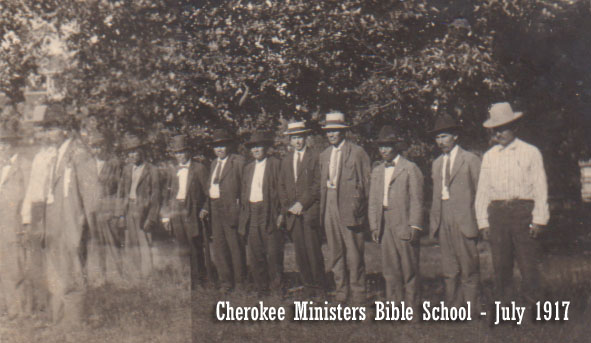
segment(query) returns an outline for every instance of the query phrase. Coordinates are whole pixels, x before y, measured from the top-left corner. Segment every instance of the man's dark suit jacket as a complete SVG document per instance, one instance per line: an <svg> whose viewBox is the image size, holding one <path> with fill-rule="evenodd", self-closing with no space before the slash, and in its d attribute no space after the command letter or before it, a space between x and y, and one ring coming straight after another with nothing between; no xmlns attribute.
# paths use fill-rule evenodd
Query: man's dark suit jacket
<svg viewBox="0 0 591 343"><path fill-rule="evenodd" d="M140 223L143 229L146 222L149 222L153 229L158 222L160 206L161 193L158 169L149 163L145 163L145 166L139 180L136 191L138 207L140 210ZM126 215L129 201L129 195L131 190L132 176L132 165L129 164L124 167L118 189L118 197L121 202L122 213Z"/></svg>
<svg viewBox="0 0 591 343"><path fill-rule="evenodd" d="M478 229L474 209L475 195L477 187L480 170L480 160L476 155L465 150L458 146L458 151L454 161L450 175L450 184L449 188L450 200L450 204L456 214L455 218L459 220L458 224L462 233L469 238L474 238L478 236ZM430 216L430 236L434 237L437 233L439 229L441 220L441 204L443 155L440 155L433 163L432 168L433 190L433 198Z"/></svg>
<svg viewBox="0 0 591 343"><path fill-rule="evenodd" d="M281 207L279 199L278 188L278 181L279 177L280 161L274 157L267 157L263 179L263 201L265 205L265 221L267 224L267 232L275 231L277 218ZM249 202L251 187L256 161L251 161L244 169L241 199L241 206L239 232L243 235L247 234L250 217Z"/></svg>
<svg viewBox="0 0 591 343"><path fill-rule="evenodd" d="M360 146L345 140L341 153L341 159L337 182L338 206L342 224L346 226L359 226L365 224L367 217L367 211L371 166L369 157L365 151ZM331 154L333 147L330 146L321 153L319 161L321 171L320 184L321 190L320 213L320 222L323 227L326 207L327 182L329 175L329 167Z"/></svg>
<svg viewBox="0 0 591 343"><path fill-rule="evenodd" d="M242 156L235 154L229 154L221 174L219 186L220 192L220 197L217 201L221 201L224 208L224 212L223 216L225 225L231 227L237 228L239 223L240 203L243 170L245 162ZM206 193L209 197L209 188L213 178L218 159L216 158L211 165L209 177L206 187ZM208 212L211 212L210 201L207 201L204 207Z"/></svg>
<svg viewBox="0 0 591 343"><path fill-rule="evenodd" d="M320 176L319 153L307 147L306 151L299 166L297 182L295 180L293 167L293 163L295 151L289 153L282 159L279 180L279 196L281 204L281 213L286 217L286 230L292 231L296 216L288 213L288 209L297 202L302 203L304 226L312 228L318 227L319 213L320 189Z"/></svg>
<svg viewBox="0 0 591 343"><path fill-rule="evenodd" d="M165 197L165 202L166 209L164 212L170 216L177 215L183 215L188 222L187 225L190 232L193 237L201 235L201 226L198 218L199 212L204 205L207 198L207 194L209 186L207 183L208 175L208 171L204 165L195 161L191 161L188 171L185 200L183 204L183 208L175 208L179 204L175 201L179 188L179 183L177 173L179 169L178 164L170 168L168 179L168 185Z"/></svg>

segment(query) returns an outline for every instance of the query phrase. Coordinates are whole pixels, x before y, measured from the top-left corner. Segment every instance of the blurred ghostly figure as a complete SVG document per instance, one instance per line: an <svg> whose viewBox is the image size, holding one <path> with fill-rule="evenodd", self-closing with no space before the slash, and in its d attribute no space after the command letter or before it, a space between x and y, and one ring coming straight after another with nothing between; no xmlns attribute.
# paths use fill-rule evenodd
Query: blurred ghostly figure
<svg viewBox="0 0 591 343"><path fill-rule="evenodd" d="M121 250L121 236L117 227L116 208L117 187L121 176L121 164L117 158L111 155L104 135L97 131L89 133L88 142L91 156L84 165L85 170L82 176L89 184L95 183L91 191L96 196L91 218L94 224L89 226L90 230L89 239L87 243L87 254L86 267L89 284L95 286L99 286L110 280L118 280L123 276Z"/></svg>
<svg viewBox="0 0 591 343"><path fill-rule="evenodd" d="M125 239L125 261L127 265L126 272L132 281L147 277L153 269L154 263L152 248L152 233L158 223L160 203L160 188L158 171L154 166L146 161L144 148L145 144L139 137L129 135L124 142L124 149L128 155L128 163L123 169L118 188L118 195L120 203L119 214L122 220L118 226L126 228Z"/></svg>
<svg viewBox="0 0 591 343"><path fill-rule="evenodd" d="M25 251L20 210L28 179L29 164L16 148L19 138L16 125L9 122L0 127L0 219L0 266L0 303L4 303L9 320L15 319L23 314L25 309L24 274Z"/></svg>

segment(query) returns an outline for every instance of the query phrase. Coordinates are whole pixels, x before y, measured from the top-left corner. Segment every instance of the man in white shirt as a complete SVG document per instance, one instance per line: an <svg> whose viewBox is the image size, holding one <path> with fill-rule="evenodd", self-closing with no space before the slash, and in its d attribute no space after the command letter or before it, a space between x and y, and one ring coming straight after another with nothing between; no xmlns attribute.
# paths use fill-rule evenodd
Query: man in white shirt
<svg viewBox="0 0 591 343"><path fill-rule="evenodd" d="M445 301L448 306L458 307L465 306L469 301L472 312L477 310L478 291L480 280L477 243L479 235L474 208L474 202L480 169L480 159L474 154L465 150L459 146L458 141L461 128L457 121L448 114L444 114L436 120L434 128L430 132L443 154L434 160L432 166L433 194L430 215L430 234L432 238L438 237L442 255L441 263L445 286Z"/></svg>
<svg viewBox="0 0 591 343"><path fill-rule="evenodd" d="M420 290L419 265L419 239L423 221L423 176L417 165L398 154L405 148L401 138L392 127L387 125L380 130L377 142L383 162L374 167L371 176L368 212L369 222L373 240L381 244L382 266L382 272L386 282L385 289L386 300L398 303L404 301L407 306L412 306L417 311L419 307Z"/></svg>
<svg viewBox="0 0 591 343"><path fill-rule="evenodd" d="M541 292L539 270L541 251L540 243L537 239L543 227L548 223L549 217L547 198L547 182L541 153L537 148L516 137L518 119L522 117L522 112L514 112L508 102L493 104L489 111L490 118L482 125L492 130L494 139L498 143L486 152L483 158L475 203L478 226L484 236L490 239L494 271L495 294L498 300L505 301L513 300L513 265L516 260L522 276L522 294L526 300L532 302L538 300Z"/></svg>
<svg viewBox="0 0 591 343"><path fill-rule="evenodd" d="M280 204L278 194L278 183L280 163L276 158L267 155L267 151L273 142L272 135L262 132L255 132L251 136L249 141L245 144L250 150L255 160L246 165L243 178L239 232L247 237L247 251L250 263L250 267L259 295L264 296L271 290L278 293L281 291L281 281L283 269L283 232L279 230L277 225L280 214Z"/></svg>
<svg viewBox="0 0 591 343"><path fill-rule="evenodd" d="M170 169L167 191L164 195L165 209L162 220L167 231L172 232L177 242L181 265L189 265L191 270L191 286L194 290L197 286L206 286L206 281L213 282L213 280L206 280L206 275L213 275L212 267L207 256L208 251L204 251L205 240L209 240L209 235L198 219L198 215L206 200L208 186L207 181L208 173L204 165L191 159L193 157L187 137L183 134L171 138L169 149L176 159L176 165Z"/></svg>

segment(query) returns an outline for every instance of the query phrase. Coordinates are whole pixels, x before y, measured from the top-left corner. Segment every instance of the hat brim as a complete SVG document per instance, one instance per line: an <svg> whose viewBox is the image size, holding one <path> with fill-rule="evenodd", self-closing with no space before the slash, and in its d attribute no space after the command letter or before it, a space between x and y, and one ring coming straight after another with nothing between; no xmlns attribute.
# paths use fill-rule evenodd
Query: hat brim
<svg viewBox="0 0 591 343"><path fill-rule="evenodd" d="M521 118L523 114L523 112L514 112L514 117L509 119L510 120L499 121L495 121L491 118L487 119L483 124L483 127L488 128L494 128L502 126L513 122Z"/></svg>
<svg viewBox="0 0 591 343"><path fill-rule="evenodd" d="M324 130L339 130L346 129L350 128L350 126L343 124L329 124L322 126L323 131Z"/></svg>
<svg viewBox="0 0 591 343"><path fill-rule="evenodd" d="M459 125L452 125L450 126L438 128L435 128L429 131L430 134L433 135L445 132L456 131L460 130L462 127Z"/></svg>
<svg viewBox="0 0 591 343"><path fill-rule="evenodd" d="M124 146L123 151L129 151L137 149L143 147L147 145L147 143L140 143L142 144L131 146L125 147Z"/></svg>
<svg viewBox="0 0 591 343"><path fill-rule="evenodd" d="M226 138L224 139L218 139L211 142L210 145L215 146L217 144L226 144L230 143L234 141L234 139L230 138Z"/></svg>
<svg viewBox="0 0 591 343"><path fill-rule="evenodd" d="M286 131L283 134L287 136L296 135L306 134L311 132L313 130L309 129L300 129L302 130Z"/></svg>
<svg viewBox="0 0 591 343"><path fill-rule="evenodd" d="M257 146L271 146L273 143L273 141L269 140L262 140L260 141L250 141L245 143L245 146L249 148L251 148Z"/></svg>
<svg viewBox="0 0 591 343"><path fill-rule="evenodd" d="M169 149L170 152L175 153L180 152L184 152L189 150L189 147L185 146L186 147L174 148Z"/></svg>

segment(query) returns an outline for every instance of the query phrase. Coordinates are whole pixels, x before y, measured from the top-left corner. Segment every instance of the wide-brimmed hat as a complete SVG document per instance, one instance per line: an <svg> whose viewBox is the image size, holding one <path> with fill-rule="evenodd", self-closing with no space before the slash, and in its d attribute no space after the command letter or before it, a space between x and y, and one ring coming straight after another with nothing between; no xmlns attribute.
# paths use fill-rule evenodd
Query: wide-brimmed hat
<svg viewBox="0 0 591 343"><path fill-rule="evenodd" d="M288 123L288 124L287 130L282 134L286 135L300 135L309 133L311 130L307 128L305 122L301 121L296 121L298 122L294 122Z"/></svg>
<svg viewBox="0 0 591 343"><path fill-rule="evenodd" d="M523 112L514 112L511 106L508 102L502 102L500 103L496 103L491 106L489 110L489 118L482 124L486 128L493 128L505 125L510 123L522 117Z"/></svg>
<svg viewBox="0 0 591 343"><path fill-rule="evenodd" d="M60 127L64 122L66 120L67 114L65 107L62 104L56 103L44 106L45 106L45 110L43 114L43 119L39 120L34 123L35 125L47 128Z"/></svg>
<svg viewBox="0 0 591 343"><path fill-rule="evenodd" d="M272 144L273 142L273 138L271 134L267 132L259 131L255 131L257 132L252 133L249 140L245 142L245 146L249 148L256 146L268 146Z"/></svg>
<svg viewBox="0 0 591 343"><path fill-rule="evenodd" d="M387 144L389 145L398 143L402 141L402 138L398 132L390 125L385 125L380 129L377 140L375 141L377 145L383 144Z"/></svg>
<svg viewBox="0 0 591 343"><path fill-rule="evenodd" d="M438 134L444 132L456 131L460 129L461 125L457 121L457 120L450 115L446 113L438 117L435 122L433 129L429 132L433 135Z"/></svg>
<svg viewBox="0 0 591 343"><path fill-rule="evenodd" d="M212 135L212 140L211 144L213 145L223 143L228 143L234 141L234 137L227 131L224 129L215 129Z"/></svg>
<svg viewBox="0 0 591 343"><path fill-rule="evenodd" d="M146 145L146 142L145 142L137 136L135 135L129 135L125 137L123 144L123 150L128 151L136 149Z"/></svg>
<svg viewBox="0 0 591 343"><path fill-rule="evenodd" d="M345 116L343 113L339 112L330 112L326 114L326 119L324 124L322 127L323 130L337 130L346 129L350 127L346 122L345 120Z"/></svg>
<svg viewBox="0 0 591 343"><path fill-rule="evenodd" d="M178 152L182 152L188 150L189 148L187 136L183 135L177 135L172 137L169 143L169 150L174 153Z"/></svg>

